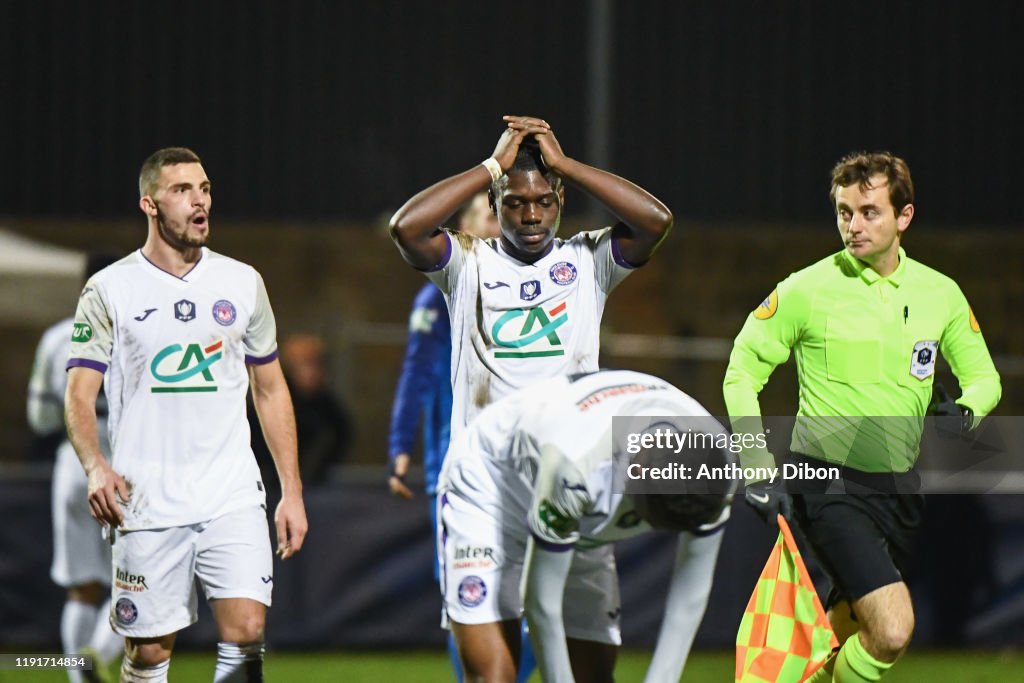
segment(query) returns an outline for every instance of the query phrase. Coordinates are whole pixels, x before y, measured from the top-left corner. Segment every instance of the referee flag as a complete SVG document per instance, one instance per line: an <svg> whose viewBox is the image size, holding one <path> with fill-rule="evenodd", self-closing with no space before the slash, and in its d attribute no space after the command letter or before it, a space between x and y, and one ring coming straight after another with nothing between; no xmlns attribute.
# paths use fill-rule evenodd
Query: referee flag
<svg viewBox="0 0 1024 683"><path fill-rule="evenodd" d="M832 650L839 645L829 623L788 525L783 517L778 515L779 536L748 603L737 634L736 668L735 679L737 683L801 683L823 665Z"/></svg>

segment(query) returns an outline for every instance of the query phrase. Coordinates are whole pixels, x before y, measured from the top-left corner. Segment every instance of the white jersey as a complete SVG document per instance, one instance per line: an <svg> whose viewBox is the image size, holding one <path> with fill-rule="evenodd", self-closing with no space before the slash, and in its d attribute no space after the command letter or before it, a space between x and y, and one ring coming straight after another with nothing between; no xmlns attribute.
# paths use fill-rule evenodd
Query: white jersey
<svg viewBox="0 0 1024 683"><path fill-rule="evenodd" d="M68 367L87 367L106 373L113 469L125 477L131 488L131 499L125 510L124 530L152 529L195 524L265 500L259 470L251 449L245 399L249 384L246 364L268 363L277 357L275 322L262 278L252 267L203 248L199 262L181 278L162 270L137 251L91 277L83 290L76 314Z"/></svg>
<svg viewBox="0 0 1024 683"><path fill-rule="evenodd" d="M505 253L499 239L481 240L460 234L449 235L450 252L437 270L426 274L444 293L449 308L453 343L451 367L453 394L451 433L453 439L488 404L544 378L598 370L600 323L608 294L633 270L617 252L610 228L577 234L567 240L555 239L549 253L533 264L526 264Z"/></svg>
<svg viewBox="0 0 1024 683"><path fill-rule="evenodd" d="M449 489L469 499L487 515L499 520L525 512L525 522L532 536L547 546L589 548L652 530L634 509L631 497L623 494L630 458L625 449L624 432L640 432L671 417L686 418L686 427L712 434L728 433L697 401L659 378L631 371L603 371L576 378L561 377L540 382L484 409L450 450L439 488L443 492ZM697 533L710 533L728 520L728 505L717 520L700 528ZM623 418L613 435L613 417Z"/></svg>

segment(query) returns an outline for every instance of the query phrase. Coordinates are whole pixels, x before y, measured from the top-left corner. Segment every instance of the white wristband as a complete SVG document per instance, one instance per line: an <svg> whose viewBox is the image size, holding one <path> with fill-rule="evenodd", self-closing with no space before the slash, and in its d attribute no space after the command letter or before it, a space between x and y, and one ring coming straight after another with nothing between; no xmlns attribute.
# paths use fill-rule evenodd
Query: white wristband
<svg viewBox="0 0 1024 683"><path fill-rule="evenodd" d="M503 172L500 165L495 158L491 157L481 162L491 176L493 182L497 182L503 174Z"/></svg>

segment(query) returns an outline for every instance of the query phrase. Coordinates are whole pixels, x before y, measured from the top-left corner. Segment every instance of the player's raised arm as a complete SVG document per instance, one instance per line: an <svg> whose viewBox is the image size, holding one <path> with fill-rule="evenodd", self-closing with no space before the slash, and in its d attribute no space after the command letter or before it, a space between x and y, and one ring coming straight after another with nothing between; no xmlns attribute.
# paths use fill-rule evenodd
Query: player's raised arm
<svg viewBox="0 0 1024 683"><path fill-rule="evenodd" d="M390 233L405 260L417 269L430 271L443 261L449 246L447 236L439 230L443 223L476 194L486 190L514 164L520 143L529 135L546 130L541 126L521 126L516 129L508 128L503 132L491 157L484 162L468 170L438 182L413 196L392 217L389 226Z"/></svg>
<svg viewBox="0 0 1024 683"><path fill-rule="evenodd" d="M536 117L506 115L504 119L511 130L529 133L537 140L546 166L566 181L578 187L604 204L621 221L613 233L622 255L630 264L639 265L647 261L673 226L673 216L664 204L641 187L612 173L590 166L565 155L549 125Z"/></svg>
<svg viewBox="0 0 1024 683"><path fill-rule="evenodd" d="M277 552L285 560L301 549L308 527L302 495L302 487L298 465L298 452L294 412L288 388L279 361L275 359L271 362L248 366L254 404L266 442L273 458L281 486L282 497L275 513L275 520L278 544Z"/></svg>
<svg viewBox="0 0 1024 683"><path fill-rule="evenodd" d="M100 448L97 425L96 402L104 377L103 373L88 367L71 367L68 371L68 382L65 399L65 421L69 438L88 477L88 494L91 514L100 524L116 527L122 523L124 516L119 504L118 497L126 503L129 498L129 490L123 477L115 472Z"/></svg>

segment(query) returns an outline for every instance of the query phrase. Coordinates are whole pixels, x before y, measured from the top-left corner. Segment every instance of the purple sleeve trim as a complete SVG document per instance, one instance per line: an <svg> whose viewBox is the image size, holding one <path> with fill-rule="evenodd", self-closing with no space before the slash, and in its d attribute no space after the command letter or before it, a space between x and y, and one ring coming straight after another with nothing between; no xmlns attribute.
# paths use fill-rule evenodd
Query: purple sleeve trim
<svg viewBox="0 0 1024 683"><path fill-rule="evenodd" d="M573 550L574 544L570 543L561 544L553 543L541 538L536 533L530 532L537 546L546 551L559 553Z"/></svg>
<svg viewBox="0 0 1024 683"><path fill-rule="evenodd" d="M439 271L446 267L450 261L452 253L452 245L451 236L446 232L442 232L446 239L446 250L444 255L441 260L435 265L422 271L426 273Z"/></svg>
<svg viewBox="0 0 1024 683"><path fill-rule="evenodd" d="M613 236L610 237L611 241L611 251L615 263L624 268L633 269L643 266L646 262L636 264L632 264L623 257L618 240Z"/></svg>
<svg viewBox="0 0 1024 683"><path fill-rule="evenodd" d="M72 358L67 362L66 371L74 367L84 367L95 370L101 373L105 373L108 367L107 364L94 360L82 358Z"/></svg>
<svg viewBox="0 0 1024 683"><path fill-rule="evenodd" d="M278 351L276 348L272 353L266 356L262 357L251 356L247 354L245 357L246 364L253 365L263 365L271 362L278 357Z"/></svg>

